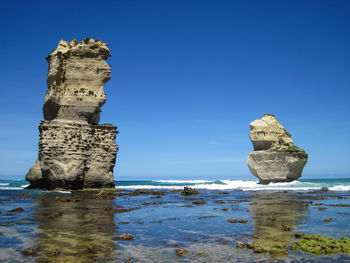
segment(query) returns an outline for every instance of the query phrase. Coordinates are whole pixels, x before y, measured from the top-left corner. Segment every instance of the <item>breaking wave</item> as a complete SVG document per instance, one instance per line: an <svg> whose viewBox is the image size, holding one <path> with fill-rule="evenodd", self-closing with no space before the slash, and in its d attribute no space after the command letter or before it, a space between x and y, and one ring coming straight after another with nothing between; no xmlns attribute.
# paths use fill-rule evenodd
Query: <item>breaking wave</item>
<svg viewBox="0 0 350 263"><path fill-rule="evenodd" d="M319 190L323 188L326 188L331 191L350 191L350 179L318 179L316 180L300 180L287 183L271 183L267 185L259 184L257 180L161 180L145 181L143 182L139 181L131 182L133 181L116 182L117 184L116 188L123 189L181 189L185 186L193 187L197 189L218 190L231 190L254 191L302 191Z"/></svg>
<svg viewBox="0 0 350 263"><path fill-rule="evenodd" d="M258 184L258 180L163 180L141 181L116 181L116 188L121 189L173 189L178 190L183 189L184 186L189 186L197 189L216 190L229 190L252 191L308 191L319 190L323 188L326 188L331 191L350 191L350 179L303 179L287 183L273 183L266 185ZM21 190L28 186L28 182L24 180L0 180L0 190Z"/></svg>

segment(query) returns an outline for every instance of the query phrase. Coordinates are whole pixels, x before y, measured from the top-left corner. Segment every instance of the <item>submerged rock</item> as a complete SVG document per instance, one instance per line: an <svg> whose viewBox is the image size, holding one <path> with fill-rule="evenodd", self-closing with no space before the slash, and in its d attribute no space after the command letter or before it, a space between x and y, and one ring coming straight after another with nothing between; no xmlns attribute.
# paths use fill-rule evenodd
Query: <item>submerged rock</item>
<svg viewBox="0 0 350 263"><path fill-rule="evenodd" d="M273 182L289 182L298 179L301 175L308 158L307 153L299 147L295 146L290 134L280 123L274 115L265 113L262 119L258 119L250 123L250 131L249 135L254 147L254 151L250 152L247 158L248 167L253 175L259 178L261 184L266 184Z"/></svg>
<svg viewBox="0 0 350 263"><path fill-rule="evenodd" d="M30 181L30 188L39 188L52 189L56 188L75 189L94 187L114 187L113 169L115 164L118 147L115 143L115 137L118 132L115 126L108 124L98 125L100 117L101 107L106 102L106 96L102 86L110 79L110 67L105 60L111 55L106 43L102 43L101 40L85 38L80 44L75 40L68 42L61 40L58 46L47 58L49 65L47 80L47 90L43 108L44 121L40 123L39 128L40 134L38 159L26 175L26 180Z"/></svg>
<svg viewBox="0 0 350 263"><path fill-rule="evenodd" d="M187 255L188 253L188 251L184 249L176 249L176 254L178 257L182 257Z"/></svg>
<svg viewBox="0 0 350 263"><path fill-rule="evenodd" d="M207 254L203 251L199 251L198 254L198 256L203 257Z"/></svg>
<svg viewBox="0 0 350 263"><path fill-rule="evenodd" d="M232 223L238 223L245 224L249 221L247 219L243 219L239 220L232 218L234 219L228 219L227 222Z"/></svg>
<svg viewBox="0 0 350 263"><path fill-rule="evenodd" d="M10 212L24 212L24 209L22 207L19 207L15 208L11 210L8 211Z"/></svg>
<svg viewBox="0 0 350 263"><path fill-rule="evenodd" d="M134 239L135 236L129 233L124 233L124 234L117 236L118 241L119 240L123 240L130 241L133 239Z"/></svg>
<svg viewBox="0 0 350 263"><path fill-rule="evenodd" d="M206 204L206 202L202 200L196 200L198 201L193 201L192 204L199 205L200 205Z"/></svg>
<svg viewBox="0 0 350 263"><path fill-rule="evenodd" d="M21 252L24 256L33 256L37 254L37 251L35 249L27 248L25 249Z"/></svg>
<svg viewBox="0 0 350 263"><path fill-rule="evenodd" d="M127 195L131 196L148 195L162 196L166 194L163 192L162 192L155 190L140 189L136 189L135 191Z"/></svg>
<svg viewBox="0 0 350 263"><path fill-rule="evenodd" d="M184 196L193 195L198 195L198 191L196 189L186 186L184 186L184 190L181 192L181 195L186 195Z"/></svg>

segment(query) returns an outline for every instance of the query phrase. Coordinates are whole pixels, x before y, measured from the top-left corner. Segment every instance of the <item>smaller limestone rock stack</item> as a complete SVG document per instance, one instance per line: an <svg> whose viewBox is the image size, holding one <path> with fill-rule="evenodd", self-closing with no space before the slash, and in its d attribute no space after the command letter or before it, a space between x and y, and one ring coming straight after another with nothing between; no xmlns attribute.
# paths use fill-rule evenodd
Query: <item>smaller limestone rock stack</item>
<svg viewBox="0 0 350 263"><path fill-rule="evenodd" d="M308 158L307 153L299 147L295 146L290 134L280 123L274 115L265 113L262 119L258 119L250 123L250 131L249 135L254 147L254 151L250 152L247 158L248 167L253 175L259 178L261 184L266 184L273 182L289 182L298 179L301 175Z"/></svg>
<svg viewBox="0 0 350 263"><path fill-rule="evenodd" d="M115 137L118 132L116 127L110 124L97 125L100 118L101 106L106 102L106 96L102 86L110 79L110 67L105 60L111 55L106 43L96 39L86 38L80 43L75 40L68 42L61 40L56 48L47 58L49 66L47 78L47 90L43 108L44 121L40 123L39 128L40 134L38 159L29 171L26 176L31 188L37 188L52 189L56 188L75 189L90 187L114 187L113 169L115 164L118 147L115 142Z"/></svg>

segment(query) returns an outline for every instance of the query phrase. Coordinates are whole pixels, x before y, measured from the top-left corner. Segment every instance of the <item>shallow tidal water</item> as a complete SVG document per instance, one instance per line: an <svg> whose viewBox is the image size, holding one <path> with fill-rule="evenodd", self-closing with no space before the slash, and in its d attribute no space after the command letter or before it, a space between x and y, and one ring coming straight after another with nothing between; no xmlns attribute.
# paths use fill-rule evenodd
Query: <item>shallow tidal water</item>
<svg viewBox="0 0 350 263"><path fill-rule="evenodd" d="M350 262L350 255L336 254L331 256L321 255L312 255L302 251L292 252L290 245L296 241L295 233L300 232L311 234L317 234L337 239L350 236L350 191L267 191L217 190L199 189L199 195L183 196L179 190L164 189L158 190L165 195L152 192L135 194L134 190L120 188L113 192L52 192L33 190L0 190L0 262L7 262ZM249 242L253 240L266 248L272 247L278 243L288 246L288 255L273 257L266 253L256 253L248 249L240 249L236 247L236 242ZM118 236L128 232L135 236L131 241L119 240ZM175 254L177 249L187 249L187 255L180 257ZM229 219L246 219L247 223L228 223ZM28 248L33 249L33 255L24 255L22 251ZM205 201L197 205L196 201ZM331 218L330 222L322 221Z"/></svg>

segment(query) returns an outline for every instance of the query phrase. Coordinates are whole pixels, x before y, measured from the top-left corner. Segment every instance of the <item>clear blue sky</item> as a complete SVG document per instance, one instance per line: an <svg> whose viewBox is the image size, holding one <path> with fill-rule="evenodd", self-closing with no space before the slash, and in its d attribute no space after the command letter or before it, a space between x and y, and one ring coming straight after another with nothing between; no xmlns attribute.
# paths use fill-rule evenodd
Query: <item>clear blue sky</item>
<svg viewBox="0 0 350 263"><path fill-rule="evenodd" d="M0 11L1 56L0 71L1 81L0 128L0 178L22 178L37 158L38 124L43 119L42 108L46 87L47 63L44 58L57 46L60 39L81 41L84 37L97 38L109 44L112 55L107 61L112 67L112 79L104 86L108 99L102 110L101 123L113 123L119 127L120 133L117 138L120 148L115 169L116 179L123 180L173 178L209 179L216 178L235 179L239 178L254 179L247 167L245 160L252 147L248 135L250 122L266 113L274 113L292 135L295 143L309 153L309 161L304 170L304 177L350 176L350 1L330 0L221 1L187 0L136 0L110 1L2 0Z"/></svg>

